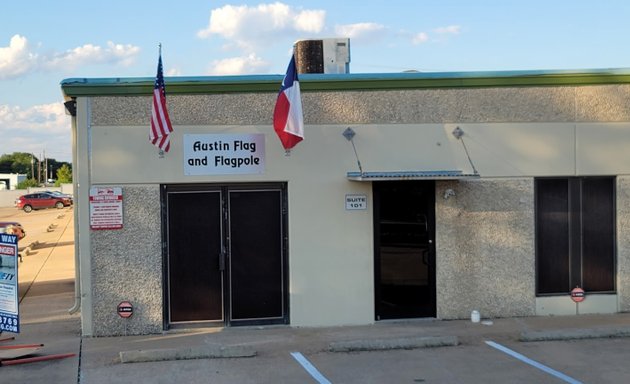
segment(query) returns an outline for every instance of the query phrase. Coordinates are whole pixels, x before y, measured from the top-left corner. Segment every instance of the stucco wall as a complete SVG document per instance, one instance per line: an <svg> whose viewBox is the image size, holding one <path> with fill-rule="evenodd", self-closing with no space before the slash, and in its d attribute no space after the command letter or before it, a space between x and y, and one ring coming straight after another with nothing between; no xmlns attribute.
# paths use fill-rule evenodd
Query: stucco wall
<svg viewBox="0 0 630 384"><path fill-rule="evenodd" d="M626 176L621 176L617 178L617 269L618 273L617 278L617 292L619 300L619 310L623 312L630 312L630 177Z"/></svg>
<svg viewBox="0 0 630 384"><path fill-rule="evenodd" d="M570 122L626 122L630 120L630 112L627 107L630 102L630 84L614 85L496 88L433 89L416 90L324 92L302 92L303 108L305 124L359 124L386 123L409 124L439 123ZM173 124L190 125L270 124L276 97L276 93L263 93L239 94L191 95L171 95L168 99L169 111ZM150 114L150 96L136 97L99 97L93 99L92 123L96 125L146 125Z"/></svg>
<svg viewBox="0 0 630 384"><path fill-rule="evenodd" d="M534 231L534 197L533 178L519 178L437 183L436 190L436 283L438 317L443 319L466 318L473 309L479 310L483 317L527 316L535 314L535 254ZM447 189L454 191L455 195L444 197Z"/></svg>
<svg viewBox="0 0 630 384"><path fill-rule="evenodd" d="M138 334L157 333L162 331L163 305L160 200L159 187L155 185L131 186L123 186L123 207L124 221L122 230L99 230L91 231L92 276L93 336L129 335ZM134 304L134 315L128 319L120 318L116 310L119 303L126 300Z"/></svg>

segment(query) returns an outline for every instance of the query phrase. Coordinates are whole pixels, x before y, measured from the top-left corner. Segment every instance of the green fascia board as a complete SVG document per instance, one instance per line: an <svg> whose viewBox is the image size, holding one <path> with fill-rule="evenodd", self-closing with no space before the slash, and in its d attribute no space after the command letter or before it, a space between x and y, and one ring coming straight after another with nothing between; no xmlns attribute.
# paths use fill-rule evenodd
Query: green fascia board
<svg viewBox="0 0 630 384"><path fill-rule="evenodd" d="M485 72L389 73L377 74L300 74L300 88L304 91L400 90L405 89L467 88L484 87L523 87L546 86L572 86L606 84L630 84L630 68L621 69L521 71ZM245 75L240 76L170 77L165 78L167 94L202 94L235 93L278 92L284 75ZM66 97L109 96L121 95L126 96L149 95L153 92L154 78L69 78L61 82L62 91Z"/></svg>

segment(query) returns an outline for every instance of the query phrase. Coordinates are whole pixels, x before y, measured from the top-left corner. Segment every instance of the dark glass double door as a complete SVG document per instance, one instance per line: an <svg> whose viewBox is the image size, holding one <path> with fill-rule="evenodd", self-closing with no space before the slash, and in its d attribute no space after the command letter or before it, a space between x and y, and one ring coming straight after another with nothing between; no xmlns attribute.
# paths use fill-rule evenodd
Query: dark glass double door
<svg viewBox="0 0 630 384"><path fill-rule="evenodd" d="M275 324L288 323L285 238L285 190L283 185L208 187L174 186L165 187L167 242L167 299L168 303L167 326L179 323L206 322L222 325Z"/></svg>
<svg viewBox="0 0 630 384"><path fill-rule="evenodd" d="M435 183L431 181L394 181L390 182L374 182L373 187L374 196L375 268L375 300L376 320L428 317L436 317L435 266L434 230L435 226Z"/></svg>

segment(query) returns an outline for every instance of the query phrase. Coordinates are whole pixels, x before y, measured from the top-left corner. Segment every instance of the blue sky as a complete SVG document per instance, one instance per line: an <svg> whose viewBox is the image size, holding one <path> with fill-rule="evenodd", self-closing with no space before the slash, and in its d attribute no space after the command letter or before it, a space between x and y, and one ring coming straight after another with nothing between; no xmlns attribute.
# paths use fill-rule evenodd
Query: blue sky
<svg viewBox="0 0 630 384"><path fill-rule="evenodd" d="M159 42L162 46L165 76L188 76L254 74L284 74L295 40L328 37L349 37L351 50L350 73L386 73L410 70L439 72L630 68L630 1L537 0L517 1L479 0L475 1L429 0L375 2L361 1L235 1L229 2L190 0L179 1L141 0L77 1L68 4L46 0L3 2L0 18L0 153L30 152L63 161L71 161L70 119L64 113L59 82L67 77L155 77Z"/></svg>

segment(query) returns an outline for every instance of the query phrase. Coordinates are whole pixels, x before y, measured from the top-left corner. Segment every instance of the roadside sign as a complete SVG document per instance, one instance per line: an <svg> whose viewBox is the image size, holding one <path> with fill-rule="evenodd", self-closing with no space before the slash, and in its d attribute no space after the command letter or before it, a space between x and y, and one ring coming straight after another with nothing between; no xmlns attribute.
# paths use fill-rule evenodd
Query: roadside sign
<svg viewBox="0 0 630 384"><path fill-rule="evenodd" d="M123 301L118 305L117 310L118 313L121 318L128 318L132 316L133 314L133 308L132 304L128 301Z"/></svg>
<svg viewBox="0 0 630 384"><path fill-rule="evenodd" d="M18 239L16 235L8 234L0 234L0 331L19 333L19 317L18 284L18 274L17 270L18 260Z"/></svg>

